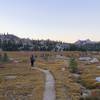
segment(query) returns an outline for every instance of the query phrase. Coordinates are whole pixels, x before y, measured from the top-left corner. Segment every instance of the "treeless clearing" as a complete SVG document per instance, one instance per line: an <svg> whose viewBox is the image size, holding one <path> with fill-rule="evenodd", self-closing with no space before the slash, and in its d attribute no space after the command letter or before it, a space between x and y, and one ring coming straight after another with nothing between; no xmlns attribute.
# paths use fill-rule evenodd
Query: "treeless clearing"
<svg viewBox="0 0 100 100"><path fill-rule="evenodd" d="M43 96L44 86L44 76L42 72L36 70L32 70L28 62L29 57L25 54L13 52L9 52L11 53L8 53L8 56L18 60L20 60L20 62L18 63L11 62L11 63L2 64L3 67L4 65L4 68L1 68L0 71L0 100L10 100L14 99L14 98L19 100L20 99L22 100L24 98L26 100L42 100ZM10 79L9 77L11 77L11 76L15 77L14 79ZM9 78L8 79L6 78L7 76Z"/></svg>
<svg viewBox="0 0 100 100"><path fill-rule="evenodd" d="M56 52L58 53L52 52L7 52L8 56L13 59L19 61L17 62L12 62L0 65L3 68L0 68L0 100L8 100L7 97L12 98L25 98L29 100L42 100L43 98L45 77L43 73L39 71L35 70L32 70L30 66L29 61L30 56L32 53L37 56L35 66L40 68L43 69L49 69L53 75L55 79L56 99L57 100L68 100L66 99L73 100L79 100L79 99L81 95L81 90L80 86L76 81L74 78L72 72L71 74L68 68L68 60L60 59L56 59L55 56L60 54L61 55L65 55L63 56L69 57L73 56L77 59L78 63L78 67L82 72L82 74L80 74L81 83L88 88L93 88L93 90L100 90L95 88L100 87L100 83L96 82L95 78L99 76L100 76L100 72L96 66L98 65L96 64L87 65L83 62L78 61L78 57L82 54L84 53L80 52ZM91 52L88 54L92 54L92 56L98 57L99 59L99 55L93 55ZM11 76L9 77L13 79L7 79L7 76ZM48 57L46 58L45 59L45 54ZM63 67L66 70L62 70Z"/></svg>

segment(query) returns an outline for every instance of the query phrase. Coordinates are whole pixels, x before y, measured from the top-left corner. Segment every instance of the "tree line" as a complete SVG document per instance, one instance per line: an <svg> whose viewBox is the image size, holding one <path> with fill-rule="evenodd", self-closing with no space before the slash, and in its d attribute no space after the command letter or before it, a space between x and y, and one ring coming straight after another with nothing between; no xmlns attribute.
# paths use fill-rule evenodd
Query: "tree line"
<svg viewBox="0 0 100 100"><path fill-rule="evenodd" d="M42 45L40 40L33 40L32 39L31 44L27 43L25 44L21 41L20 40L17 44L14 40L7 40L1 41L0 39L0 46L1 50L6 51L18 51L22 50L33 51L31 50L38 51L50 51L55 50L53 51L58 51L58 48L55 46L59 43L60 45L64 45L63 44L62 42L48 41L49 40L45 40ZM80 46L73 44L68 44L68 47L62 48L60 48L64 51L100 51L100 43L95 43L93 44L87 44Z"/></svg>

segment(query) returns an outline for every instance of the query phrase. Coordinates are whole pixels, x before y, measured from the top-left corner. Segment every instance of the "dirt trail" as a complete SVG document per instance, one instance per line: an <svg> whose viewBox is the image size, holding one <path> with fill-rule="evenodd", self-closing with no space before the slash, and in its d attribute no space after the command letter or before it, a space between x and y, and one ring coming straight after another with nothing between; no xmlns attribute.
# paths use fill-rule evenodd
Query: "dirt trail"
<svg viewBox="0 0 100 100"><path fill-rule="evenodd" d="M44 73L45 75L45 89L43 97L43 100L56 100L55 86L55 81L53 76L50 72L49 70L44 70L39 68L35 68L35 69L40 71Z"/></svg>

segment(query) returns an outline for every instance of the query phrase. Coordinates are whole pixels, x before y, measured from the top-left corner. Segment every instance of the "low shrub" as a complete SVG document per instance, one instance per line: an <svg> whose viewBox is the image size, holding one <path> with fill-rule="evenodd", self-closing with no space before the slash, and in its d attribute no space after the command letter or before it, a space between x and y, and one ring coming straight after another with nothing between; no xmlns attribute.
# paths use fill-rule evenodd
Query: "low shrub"
<svg viewBox="0 0 100 100"><path fill-rule="evenodd" d="M69 65L70 70L72 73L76 73L78 69L77 66L77 60L76 62L75 58L70 58Z"/></svg>

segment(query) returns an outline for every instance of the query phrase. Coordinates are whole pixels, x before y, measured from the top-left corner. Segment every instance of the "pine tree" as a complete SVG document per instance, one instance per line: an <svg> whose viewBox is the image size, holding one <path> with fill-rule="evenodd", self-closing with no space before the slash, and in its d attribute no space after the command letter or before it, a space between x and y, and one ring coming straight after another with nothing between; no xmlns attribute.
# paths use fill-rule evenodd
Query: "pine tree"
<svg viewBox="0 0 100 100"><path fill-rule="evenodd" d="M3 58L3 62L8 62L9 60L7 53L4 53Z"/></svg>
<svg viewBox="0 0 100 100"><path fill-rule="evenodd" d="M2 55L0 53L0 62L2 62Z"/></svg>
<svg viewBox="0 0 100 100"><path fill-rule="evenodd" d="M70 58L69 65L70 69L72 73L76 73L77 71L77 63L75 59L76 58Z"/></svg>

